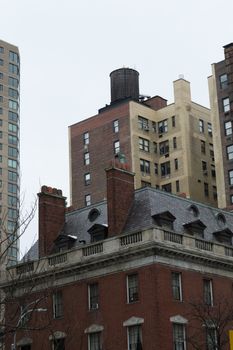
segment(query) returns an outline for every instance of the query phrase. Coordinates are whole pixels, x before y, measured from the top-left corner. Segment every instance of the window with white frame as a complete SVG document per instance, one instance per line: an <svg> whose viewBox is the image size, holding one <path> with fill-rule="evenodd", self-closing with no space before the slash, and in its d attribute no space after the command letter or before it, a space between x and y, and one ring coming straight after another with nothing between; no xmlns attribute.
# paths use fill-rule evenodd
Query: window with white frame
<svg viewBox="0 0 233 350"><path fill-rule="evenodd" d="M138 128L144 130L148 131L149 129L149 123L148 119L145 118L141 116L138 116Z"/></svg>
<svg viewBox="0 0 233 350"><path fill-rule="evenodd" d="M114 142L114 154L116 154L120 153L120 141L118 140Z"/></svg>
<svg viewBox="0 0 233 350"><path fill-rule="evenodd" d="M182 301L182 294L181 277L181 273L176 272L172 272L172 276L171 274L172 280L172 290L173 298L176 300Z"/></svg>
<svg viewBox="0 0 233 350"><path fill-rule="evenodd" d="M91 182L91 178L90 173L86 173L85 175L84 173L84 182L87 187L88 184L89 186Z"/></svg>
<svg viewBox="0 0 233 350"><path fill-rule="evenodd" d="M207 127L209 136L212 136L212 125L209 121L207 124Z"/></svg>
<svg viewBox="0 0 233 350"><path fill-rule="evenodd" d="M141 325L135 325L127 328L128 332L128 350L141 350L143 349L142 342L142 334Z"/></svg>
<svg viewBox="0 0 233 350"><path fill-rule="evenodd" d="M204 133L204 121L201 119L199 119L199 131L200 133Z"/></svg>
<svg viewBox="0 0 233 350"><path fill-rule="evenodd" d="M203 296L204 304L208 305L209 306L213 306L213 293L212 280L206 279L204 279L203 282Z"/></svg>
<svg viewBox="0 0 233 350"><path fill-rule="evenodd" d="M90 206L91 204L91 196L92 195L88 194L86 195L85 196L85 206Z"/></svg>
<svg viewBox="0 0 233 350"><path fill-rule="evenodd" d="M149 152L150 148L149 150L149 140L142 138L139 137L139 149L146 152Z"/></svg>
<svg viewBox="0 0 233 350"><path fill-rule="evenodd" d="M139 288L138 283L138 274L127 275L127 295L128 303L131 303L139 300L139 296L138 289Z"/></svg>
<svg viewBox="0 0 233 350"><path fill-rule="evenodd" d="M93 284L89 284L88 289L89 308L89 310L95 310L99 308L99 288L98 283L91 283Z"/></svg>
<svg viewBox="0 0 233 350"><path fill-rule="evenodd" d="M230 111L230 102L229 97L225 97L227 98L222 99L222 102L223 110L225 113Z"/></svg>
<svg viewBox="0 0 233 350"><path fill-rule="evenodd" d="M102 346L101 348L101 332L93 332L88 335L89 349L90 350L101 350Z"/></svg>
<svg viewBox="0 0 233 350"><path fill-rule="evenodd" d="M230 145L226 147L227 155L228 160L233 159L233 144L231 145Z"/></svg>
<svg viewBox="0 0 233 350"><path fill-rule="evenodd" d="M83 141L84 145L88 145L89 143L89 132L85 132L83 135Z"/></svg>
<svg viewBox="0 0 233 350"><path fill-rule="evenodd" d="M62 295L62 291L57 291L52 294L53 305L53 317L55 318L59 318L63 316L63 304Z"/></svg>
<svg viewBox="0 0 233 350"><path fill-rule="evenodd" d="M186 346L185 331L185 325L183 324L177 323L173 323L173 349L176 350L186 350Z"/></svg>
<svg viewBox="0 0 233 350"><path fill-rule="evenodd" d="M113 129L114 133L118 133L119 131L119 120L114 120L113 123Z"/></svg>
<svg viewBox="0 0 233 350"><path fill-rule="evenodd" d="M89 152L85 152L84 155L84 165L89 165L90 163L90 153Z"/></svg>
<svg viewBox="0 0 233 350"><path fill-rule="evenodd" d="M232 135L232 121L228 121L224 123L225 135L227 136Z"/></svg>

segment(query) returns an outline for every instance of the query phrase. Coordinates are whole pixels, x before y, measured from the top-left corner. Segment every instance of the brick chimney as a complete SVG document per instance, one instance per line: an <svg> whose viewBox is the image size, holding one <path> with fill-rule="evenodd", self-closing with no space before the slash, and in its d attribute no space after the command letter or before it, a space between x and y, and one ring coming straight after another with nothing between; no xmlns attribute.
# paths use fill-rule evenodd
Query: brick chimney
<svg viewBox="0 0 233 350"><path fill-rule="evenodd" d="M121 234L126 222L134 197L134 174L128 171L127 167L128 168L127 164L120 164L120 162L116 168L116 161L115 165L110 167L111 168L106 169L107 181L107 197L108 219L108 237L110 237Z"/></svg>
<svg viewBox="0 0 233 350"><path fill-rule="evenodd" d="M62 197L62 191L55 188L45 186L41 186L41 191L38 195L39 201L39 257L48 256L51 252L53 247L53 243L60 231L63 227L65 222L65 207L66 197Z"/></svg>

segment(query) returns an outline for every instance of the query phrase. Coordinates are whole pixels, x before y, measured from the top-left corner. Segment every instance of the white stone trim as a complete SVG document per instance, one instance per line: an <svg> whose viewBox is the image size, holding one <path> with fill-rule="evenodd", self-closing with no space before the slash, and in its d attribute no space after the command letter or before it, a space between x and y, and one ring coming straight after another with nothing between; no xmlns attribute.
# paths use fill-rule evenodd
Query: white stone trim
<svg viewBox="0 0 233 350"><path fill-rule="evenodd" d="M140 325L144 323L144 319L142 318L137 317L133 316L127 320L123 322L123 326L126 327L134 326L136 325Z"/></svg>
<svg viewBox="0 0 233 350"><path fill-rule="evenodd" d="M182 316L180 315L177 315L170 317L170 322L175 323L183 324L187 324L188 322L188 320Z"/></svg>
<svg viewBox="0 0 233 350"><path fill-rule="evenodd" d="M91 326L85 329L84 333L86 334L100 332L104 330L104 327L102 325L92 324Z"/></svg>
<svg viewBox="0 0 233 350"><path fill-rule="evenodd" d="M32 343L32 339L27 337L23 337L22 339L18 341L16 345L18 346L31 345Z"/></svg>
<svg viewBox="0 0 233 350"><path fill-rule="evenodd" d="M50 341L56 339L61 339L66 337L66 333L59 331L57 331L55 332L49 336L49 339Z"/></svg>

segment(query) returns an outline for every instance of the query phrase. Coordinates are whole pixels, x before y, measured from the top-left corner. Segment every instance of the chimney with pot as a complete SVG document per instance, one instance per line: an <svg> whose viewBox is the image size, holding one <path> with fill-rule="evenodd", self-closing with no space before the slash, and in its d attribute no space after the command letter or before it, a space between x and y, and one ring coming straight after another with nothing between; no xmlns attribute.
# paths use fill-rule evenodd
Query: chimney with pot
<svg viewBox="0 0 233 350"><path fill-rule="evenodd" d="M121 234L126 222L134 197L134 174L128 171L126 164L122 164L118 163L118 167L112 166L106 170L107 180L107 197L108 219L108 237L110 237Z"/></svg>
<svg viewBox="0 0 233 350"><path fill-rule="evenodd" d="M66 197L62 197L62 191L58 189L45 186L41 186L41 191L38 195L39 201L39 257L48 256L51 252L53 247L53 243L56 238L63 227L65 223L65 215Z"/></svg>

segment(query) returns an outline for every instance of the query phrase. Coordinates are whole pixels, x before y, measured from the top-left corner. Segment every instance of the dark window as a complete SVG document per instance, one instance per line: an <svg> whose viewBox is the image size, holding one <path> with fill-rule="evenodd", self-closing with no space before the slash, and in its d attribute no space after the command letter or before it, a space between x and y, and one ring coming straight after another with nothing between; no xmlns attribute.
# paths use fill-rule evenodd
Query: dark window
<svg viewBox="0 0 233 350"><path fill-rule="evenodd" d="M181 274L176 272L172 272L172 294L174 299L177 300L182 300L182 296L181 281Z"/></svg>
<svg viewBox="0 0 233 350"><path fill-rule="evenodd" d="M211 164L211 174L214 179L216 176L215 165L213 164Z"/></svg>
<svg viewBox="0 0 233 350"><path fill-rule="evenodd" d="M150 162L146 160L142 159L140 159L140 171L145 174L150 174Z"/></svg>
<svg viewBox="0 0 233 350"><path fill-rule="evenodd" d="M101 344L101 332L94 332L96 333L91 333L88 335L89 339L89 350L100 350L102 349Z"/></svg>
<svg viewBox="0 0 233 350"><path fill-rule="evenodd" d="M175 116L172 116L172 127L175 127L176 125L176 121Z"/></svg>
<svg viewBox="0 0 233 350"><path fill-rule="evenodd" d="M94 284L90 284L88 290L89 288L89 309L91 310L98 309L99 307L99 290L98 283L92 283Z"/></svg>
<svg viewBox="0 0 233 350"><path fill-rule="evenodd" d="M163 163L160 165L161 169L161 177L165 177L170 175L171 171L170 173L170 162L167 162Z"/></svg>
<svg viewBox="0 0 233 350"><path fill-rule="evenodd" d="M209 196L209 192L208 183L204 183L204 194L207 198Z"/></svg>
<svg viewBox="0 0 233 350"><path fill-rule="evenodd" d="M158 163L154 163L154 172L157 176L158 174Z"/></svg>
<svg viewBox="0 0 233 350"><path fill-rule="evenodd" d="M165 133L169 132L168 131L168 123L166 118L165 120L158 122L158 131L160 134Z"/></svg>
<svg viewBox="0 0 233 350"><path fill-rule="evenodd" d="M207 162L206 161L202 161L202 169L203 175L207 176L208 175L207 166Z"/></svg>
<svg viewBox="0 0 233 350"><path fill-rule="evenodd" d="M206 152L206 146L205 141L201 140L201 153L205 154Z"/></svg>
<svg viewBox="0 0 233 350"><path fill-rule="evenodd" d="M141 327L140 325L135 325L137 326L132 326L128 327L128 350L143 350L142 344L142 340Z"/></svg>
<svg viewBox="0 0 233 350"><path fill-rule="evenodd" d="M9 86L16 88L18 88L19 84L19 83L18 79L12 77L8 77L8 82Z"/></svg>
<svg viewBox="0 0 233 350"><path fill-rule="evenodd" d="M169 184L165 184L161 186L161 188L163 191L171 193L172 192L172 188L171 183L167 183Z"/></svg>
<svg viewBox="0 0 233 350"><path fill-rule="evenodd" d="M221 89L223 89L227 88L228 84L228 79L227 74L223 74L219 76L220 85Z"/></svg>
<svg viewBox="0 0 233 350"><path fill-rule="evenodd" d="M179 180L177 180L176 183L176 191L177 193L180 192L180 187Z"/></svg>
<svg viewBox="0 0 233 350"><path fill-rule="evenodd" d="M59 338L61 339L54 339L53 342L53 350L65 350L65 339L63 338Z"/></svg>
<svg viewBox="0 0 233 350"><path fill-rule="evenodd" d="M169 142L167 139L166 141L160 142L159 145L159 149L160 155L163 155L169 153Z"/></svg>
<svg viewBox="0 0 233 350"><path fill-rule="evenodd" d="M174 160L174 166L175 170L178 170L178 160L176 157Z"/></svg>
<svg viewBox="0 0 233 350"><path fill-rule="evenodd" d="M52 294L53 301L53 317L55 318L59 318L63 316L63 304L62 295L62 291L57 291Z"/></svg>
<svg viewBox="0 0 233 350"><path fill-rule="evenodd" d="M203 282L203 299L205 304L211 306L213 306L213 296L212 285L212 281L207 279L204 279Z"/></svg>
<svg viewBox="0 0 233 350"><path fill-rule="evenodd" d="M127 277L128 295L128 303L134 302L139 300L138 289L138 276L137 274L133 274L128 276Z"/></svg>
<svg viewBox="0 0 233 350"><path fill-rule="evenodd" d="M151 183L146 181L141 181L141 187L151 187Z"/></svg>
<svg viewBox="0 0 233 350"><path fill-rule="evenodd" d="M19 63L19 57L17 53L12 51L9 51L9 60L15 62L15 63Z"/></svg>
<svg viewBox="0 0 233 350"><path fill-rule="evenodd" d="M185 326L182 324L177 323L173 323L173 349L176 350L184 350L186 349L185 332Z"/></svg>
<svg viewBox="0 0 233 350"><path fill-rule="evenodd" d="M9 64L9 72L15 74L19 74L19 69L17 65L10 63Z"/></svg>
<svg viewBox="0 0 233 350"><path fill-rule="evenodd" d="M173 148L176 149L177 147L177 138L175 137L173 137Z"/></svg>
<svg viewBox="0 0 233 350"><path fill-rule="evenodd" d="M216 186L212 186L213 194L214 201L215 200L217 200L217 187Z"/></svg>
<svg viewBox="0 0 233 350"><path fill-rule="evenodd" d="M149 140L143 138L139 138L139 149L143 151L148 152L150 151L149 144Z"/></svg>

